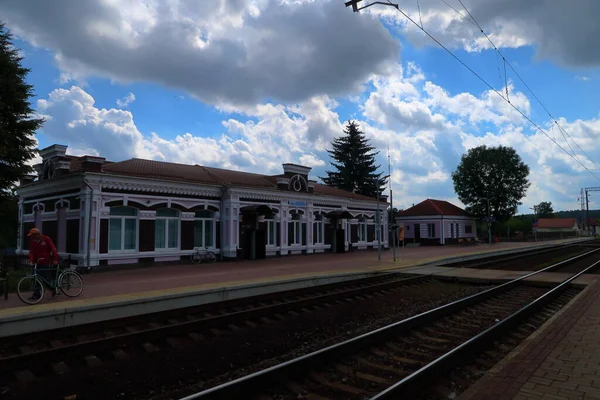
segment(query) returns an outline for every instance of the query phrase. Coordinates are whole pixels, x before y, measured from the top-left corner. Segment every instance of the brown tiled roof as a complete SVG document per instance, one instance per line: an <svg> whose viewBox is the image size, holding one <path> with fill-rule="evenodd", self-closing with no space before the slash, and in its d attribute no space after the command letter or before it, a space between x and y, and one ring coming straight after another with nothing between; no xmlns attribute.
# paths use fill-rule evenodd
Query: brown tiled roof
<svg viewBox="0 0 600 400"><path fill-rule="evenodd" d="M600 221L598 218L588 218L588 225L594 226L598 226Z"/></svg>
<svg viewBox="0 0 600 400"><path fill-rule="evenodd" d="M185 181L213 185L220 185L262 189L278 191L277 186L277 177L283 175L276 175L272 176L196 165L189 165L133 158L129 160L113 163L105 162L103 172L113 174L140 177L164 179L176 181ZM314 182L314 190L313 195L320 196L342 197L356 200L375 201L373 198L320 184Z"/></svg>
<svg viewBox="0 0 600 400"><path fill-rule="evenodd" d="M176 181L185 181L216 185L220 184L219 180L208 171L201 166L180 164L135 158L103 166L103 172L107 173L130 176L139 177L165 179Z"/></svg>
<svg viewBox="0 0 600 400"><path fill-rule="evenodd" d="M430 199L427 199L416 205L398 213L397 217L423 216L471 216L466 211L446 201Z"/></svg>
<svg viewBox="0 0 600 400"><path fill-rule="evenodd" d="M540 218L534 225L535 227L540 228L573 228L577 223L577 218Z"/></svg>

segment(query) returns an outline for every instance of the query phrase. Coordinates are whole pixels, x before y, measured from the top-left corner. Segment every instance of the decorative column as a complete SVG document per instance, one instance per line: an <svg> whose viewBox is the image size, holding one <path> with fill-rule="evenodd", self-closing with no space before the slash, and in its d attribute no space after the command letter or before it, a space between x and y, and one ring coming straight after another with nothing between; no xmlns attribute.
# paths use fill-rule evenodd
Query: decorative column
<svg viewBox="0 0 600 400"><path fill-rule="evenodd" d="M289 246L288 245L288 237L287 239L288 231L288 222L290 218L289 211L289 207L285 206L282 201L282 204L280 210L280 216L281 214L280 222L281 228L279 233L281 246L280 253L282 255L287 255Z"/></svg>
<svg viewBox="0 0 600 400"><path fill-rule="evenodd" d="M221 210L219 215L220 219L222 240L221 241L221 254L227 258L233 258L237 257L237 246L241 247L239 243L239 230L240 214L239 196L224 192L223 197Z"/></svg>
<svg viewBox="0 0 600 400"><path fill-rule="evenodd" d="M306 244L307 242L306 251L308 253L314 253L314 236L313 238L315 220L313 204L312 202L308 202L306 210Z"/></svg>

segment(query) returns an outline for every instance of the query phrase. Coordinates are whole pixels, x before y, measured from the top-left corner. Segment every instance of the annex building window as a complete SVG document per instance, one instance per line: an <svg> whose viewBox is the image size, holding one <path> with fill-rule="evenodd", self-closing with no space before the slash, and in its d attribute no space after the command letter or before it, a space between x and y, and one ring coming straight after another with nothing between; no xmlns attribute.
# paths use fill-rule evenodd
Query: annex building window
<svg viewBox="0 0 600 400"><path fill-rule="evenodd" d="M427 224L428 233L428 237L430 238L434 238L436 236L435 229L435 224L431 223L429 224Z"/></svg>
<svg viewBox="0 0 600 400"><path fill-rule="evenodd" d="M472 225L465 225L465 233L468 234L472 234Z"/></svg>
<svg viewBox="0 0 600 400"><path fill-rule="evenodd" d="M194 247L215 247L215 213L210 210L201 210L195 212L194 237Z"/></svg>
<svg viewBox="0 0 600 400"><path fill-rule="evenodd" d="M120 206L118 207L111 207L110 211L109 226L109 251L135 250L137 246L137 223L138 209L131 207Z"/></svg>
<svg viewBox="0 0 600 400"><path fill-rule="evenodd" d="M179 210L168 208L163 208L156 211L155 237L155 249L175 248L179 248Z"/></svg>

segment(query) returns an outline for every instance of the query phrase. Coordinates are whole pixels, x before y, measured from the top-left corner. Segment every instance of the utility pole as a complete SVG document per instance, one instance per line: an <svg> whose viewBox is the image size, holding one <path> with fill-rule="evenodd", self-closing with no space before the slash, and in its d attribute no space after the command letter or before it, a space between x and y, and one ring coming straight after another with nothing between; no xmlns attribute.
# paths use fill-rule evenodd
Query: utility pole
<svg viewBox="0 0 600 400"><path fill-rule="evenodd" d="M587 187L585 191L586 210L586 219L584 222L584 226L588 232L587 232L589 235L589 230L588 223L587 219L589 218L589 193Z"/></svg>
<svg viewBox="0 0 600 400"><path fill-rule="evenodd" d="M489 242L489 246L490 248L492 243L491 230L491 222L490 207L489 198L486 198L487 203L488 219L488 234Z"/></svg>
<svg viewBox="0 0 600 400"><path fill-rule="evenodd" d="M388 227L390 222L394 228L393 230L394 234L392 237L393 257L393 261L396 262L396 224L393 205L393 194L391 178L391 161L389 149L389 143L388 145L388 173L390 177L389 185L390 197L390 211L391 221L388 221ZM389 237L389 231L388 234Z"/></svg>

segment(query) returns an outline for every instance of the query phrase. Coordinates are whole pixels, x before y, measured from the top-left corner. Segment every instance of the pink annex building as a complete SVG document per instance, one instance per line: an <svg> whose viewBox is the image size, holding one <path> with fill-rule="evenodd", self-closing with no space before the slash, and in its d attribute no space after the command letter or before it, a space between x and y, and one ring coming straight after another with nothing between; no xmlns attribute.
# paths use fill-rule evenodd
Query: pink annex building
<svg viewBox="0 0 600 400"><path fill-rule="evenodd" d="M396 222L400 224L404 224L405 230L405 239L406 243L418 243L430 245L451 244L456 243L459 238L476 238L476 218L472 216L462 209L446 201L427 199L412 207L398 213L396 217Z"/></svg>
<svg viewBox="0 0 600 400"><path fill-rule="evenodd" d="M377 247L379 233L388 232L386 195L378 203L376 199L319 184L309 177L310 167L286 163L280 175L265 175L200 166L136 159L112 162L97 156L67 156L67 146L54 145L39 151L43 163L36 165L37 173L22 180L18 189L20 221L17 250L26 254L28 246L26 235L30 228L37 227L54 240L61 256L70 256L80 265L89 266L146 262L176 261L193 253L195 248L208 249L223 258L261 259L268 256L328 252L343 252ZM381 240L383 249L389 247L386 233ZM376 214L379 208L381 217L378 230Z"/></svg>

